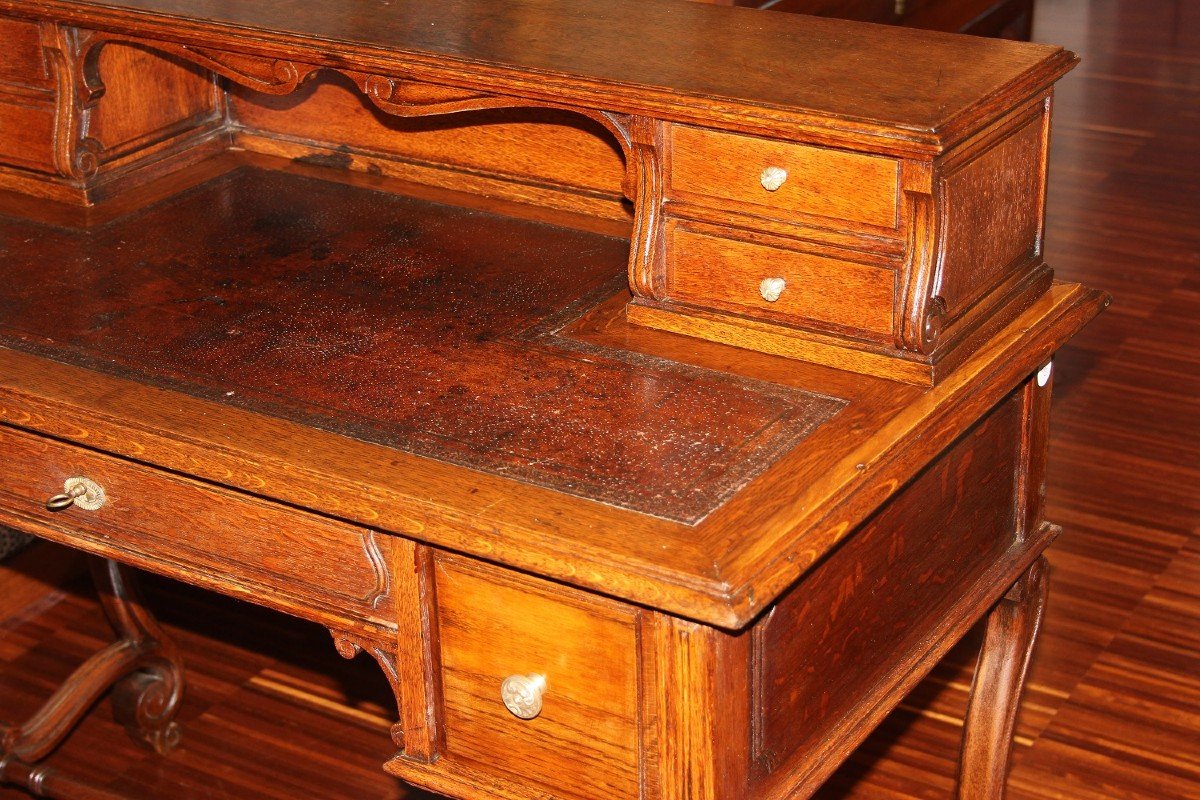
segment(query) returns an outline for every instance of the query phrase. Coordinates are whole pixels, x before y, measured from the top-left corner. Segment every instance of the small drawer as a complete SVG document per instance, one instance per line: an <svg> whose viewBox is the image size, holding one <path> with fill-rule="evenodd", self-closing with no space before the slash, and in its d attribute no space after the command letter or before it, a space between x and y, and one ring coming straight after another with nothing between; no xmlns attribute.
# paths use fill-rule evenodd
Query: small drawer
<svg viewBox="0 0 1200 800"><path fill-rule="evenodd" d="M757 212L786 220L795 214L810 215L895 230L898 226L899 164L893 159L675 125L667 127L667 198L710 205L715 201L758 207Z"/></svg>
<svg viewBox="0 0 1200 800"><path fill-rule="evenodd" d="M543 581L517 576L460 558L442 555L436 567L436 599L441 650L447 760L489 780L512 787L524 787L521 796L564 798L638 797L637 659L638 641L634 610ZM514 690L524 690L535 706L517 707L527 719L508 709L502 695L502 686L511 676Z"/></svg>
<svg viewBox="0 0 1200 800"><path fill-rule="evenodd" d="M0 165L14 166L52 175L56 171L53 159L53 137L55 112L52 105L6 99L0 95Z"/></svg>
<svg viewBox="0 0 1200 800"><path fill-rule="evenodd" d="M4 90L4 85L51 90L55 84L46 53L42 47L39 23L35 21L23 20L0 16L0 40L3 44L3 50L0 54L0 91Z"/></svg>
<svg viewBox="0 0 1200 800"><path fill-rule="evenodd" d="M396 618L390 595L390 569L393 542L389 537L47 439L0 427L0 520L31 533L88 550L152 567L155 571L235 595L253 595L258 602L320 622L336 619L364 619L394 625ZM102 504L90 493L56 511L48 510L47 502L80 479L85 478L104 490Z"/></svg>
<svg viewBox="0 0 1200 800"><path fill-rule="evenodd" d="M792 324L851 330L876 339L892 336L896 271L891 269L698 233L672 221L667 226L667 299Z"/></svg>

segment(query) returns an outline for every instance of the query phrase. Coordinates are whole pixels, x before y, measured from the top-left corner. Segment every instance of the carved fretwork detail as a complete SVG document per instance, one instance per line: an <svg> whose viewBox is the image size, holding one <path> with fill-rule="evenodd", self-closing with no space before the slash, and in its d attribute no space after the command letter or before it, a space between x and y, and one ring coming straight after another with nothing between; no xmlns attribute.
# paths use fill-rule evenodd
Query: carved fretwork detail
<svg viewBox="0 0 1200 800"><path fill-rule="evenodd" d="M663 300L665 290L662 285L660 244L662 239L660 220L663 195L661 124L656 120L643 117L632 117L628 124L630 146L626 156L630 174L627 178L627 190L632 189L635 194L635 217L629 268L629 283L634 295Z"/></svg>
<svg viewBox="0 0 1200 800"><path fill-rule="evenodd" d="M518 101L512 98L450 87L352 71L342 71L346 76L353 80L368 99L386 113L403 117L411 117L444 114L483 109L514 106Z"/></svg>
<svg viewBox="0 0 1200 800"><path fill-rule="evenodd" d="M159 47L167 52L192 61L249 88L268 94L283 95L291 93L308 80L318 71L317 67L288 60L262 57L179 45L162 45L156 42L154 47Z"/></svg>
<svg viewBox="0 0 1200 800"><path fill-rule="evenodd" d="M905 191L904 196L907 207L908 233L906 244L906 262L903 274L909 275L900 306L904 315L898 331L896 346L907 351L928 354L934 349L942 332L946 308L945 302L937 293L938 254L936 245L938 225L933 197L923 192Z"/></svg>
<svg viewBox="0 0 1200 800"><path fill-rule="evenodd" d="M394 643L389 645L358 634L336 630L330 630L338 654L344 658L349 660L364 652L372 656L379 665L392 688L397 707L398 717L401 712L403 700L401 687L394 650ZM399 721L391 726L390 733L393 743L399 748L404 749L404 725Z"/></svg>
<svg viewBox="0 0 1200 800"><path fill-rule="evenodd" d="M158 41L152 42L125 36L110 35L104 38L105 42L120 42L162 52L190 61L215 73L256 91L274 95L290 94L314 76L320 67L287 59L273 58Z"/></svg>
<svg viewBox="0 0 1200 800"><path fill-rule="evenodd" d="M166 49L176 55L187 58L223 76L257 91L269 94L282 95L291 93L315 74L317 68L310 65L300 64L289 60L266 58L226 52L178 46Z"/></svg>
<svg viewBox="0 0 1200 800"><path fill-rule="evenodd" d="M374 573L376 583L369 595L365 598L365 602L373 608L377 609L391 596L391 576L388 565L380 548L374 532L369 531L361 533L364 554Z"/></svg>

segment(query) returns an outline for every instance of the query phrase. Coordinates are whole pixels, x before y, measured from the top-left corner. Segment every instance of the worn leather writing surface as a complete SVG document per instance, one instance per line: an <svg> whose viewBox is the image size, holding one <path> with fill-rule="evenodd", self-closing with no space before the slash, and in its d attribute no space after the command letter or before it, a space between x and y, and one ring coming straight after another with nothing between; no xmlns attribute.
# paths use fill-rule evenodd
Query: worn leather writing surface
<svg viewBox="0 0 1200 800"><path fill-rule="evenodd" d="M478 211L456 208L281 172L244 168L178 196L91 230L73 230L0 217L0 344L312 425L411 452L671 519L695 523L841 407L837 399L566 339L557 331L592 305L623 289L629 241Z"/></svg>

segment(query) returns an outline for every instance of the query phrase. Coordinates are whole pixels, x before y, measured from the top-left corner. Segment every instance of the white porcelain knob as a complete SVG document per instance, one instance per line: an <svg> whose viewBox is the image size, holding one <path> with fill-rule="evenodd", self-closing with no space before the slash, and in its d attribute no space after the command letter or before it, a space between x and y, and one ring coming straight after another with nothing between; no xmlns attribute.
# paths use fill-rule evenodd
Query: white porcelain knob
<svg viewBox="0 0 1200 800"><path fill-rule="evenodd" d="M541 713L543 703L542 699L548 686L544 676L536 674L528 675L513 675L506 678L501 685L501 697L507 709L515 716L524 720L532 720Z"/></svg>
<svg viewBox="0 0 1200 800"><path fill-rule="evenodd" d="M775 277L765 279L760 283L759 290L760 294L765 301L773 303L777 301L786 287L786 283L783 278Z"/></svg>
<svg viewBox="0 0 1200 800"><path fill-rule="evenodd" d="M775 166L768 166L760 173L760 182L764 189L770 192L777 191L784 183L788 177L788 173L785 169Z"/></svg>
<svg viewBox="0 0 1200 800"><path fill-rule="evenodd" d="M1038 387L1045 387L1049 382L1052 375L1053 367L1052 362L1048 362L1037 372L1036 379Z"/></svg>

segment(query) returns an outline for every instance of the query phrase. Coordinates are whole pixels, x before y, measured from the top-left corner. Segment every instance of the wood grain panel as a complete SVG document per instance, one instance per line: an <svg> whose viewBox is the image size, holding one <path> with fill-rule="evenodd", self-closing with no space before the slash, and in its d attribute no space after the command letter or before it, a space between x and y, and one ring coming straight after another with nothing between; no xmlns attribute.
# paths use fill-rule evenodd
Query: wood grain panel
<svg viewBox="0 0 1200 800"><path fill-rule="evenodd" d="M944 223L944 253L940 267L940 282L937 293L945 299L948 315L952 318L980 296L1036 255L1042 218L1043 192L1041 163L1044 156L1042 119L1037 116L1002 142L941 180Z"/></svg>
<svg viewBox="0 0 1200 800"><path fill-rule="evenodd" d="M702 234L677 223L669 223L667 234L667 292L670 299L801 325L808 324L821 328L845 329L882 338L892 334L895 272L885 268ZM762 280L774 277L784 278L788 286L774 303L767 302L759 292Z"/></svg>
<svg viewBox="0 0 1200 800"><path fill-rule="evenodd" d="M638 795L638 684L636 615L635 611L544 582L515 577L446 555L437 561L436 573L446 731L446 759L474 766L499 780L539 792L538 796L591 798L599 796L632 798ZM500 685L507 676L542 674L548 683L542 713L534 720L517 719L501 702Z"/></svg>
<svg viewBox="0 0 1200 800"><path fill-rule="evenodd" d="M52 85L52 77L41 46L38 23L0 16L0 91L8 84L20 87L49 89ZM0 125L0 131L5 129Z"/></svg>
<svg viewBox="0 0 1200 800"><path fill-rule="evenodd" d="M667 197L711 202L729 201L758 207L758 213L786 219L796 214L820 216L830 219L863 223L883 228L896 228L899 192L899 166L897 160L880 157L675 125L667 126L666 151ZM761 171L770 166L785 168L789 176L776 191L767 191L760 182Z"/></svg>
<svg viewBox="0 0 1200 800"><path fill-rule="evenodd" d="M811 573L795 592L787 594L755 630L759 710L755 759L759 777L766 777L792 757L820 745L829 728L850 713L864 694L870 693L909 652L928 646L926 641L961 594L1013 545L1017 524L1017 478L1023 396L1019 392L1005 401Z"/></svg>
<svg viewBox="0 0 1200 800"><path fill-rule="evenodd" d="M536 188L577 196L574 204L561 200L562 207L604 208L609 216L627 220L629 212L620 205L625 167L619 148L606 129L580 115L550 110L498 110L408 119L388 115L373 106L342 76L324 74L291 96L274 97L235 88L232 93L232 113L241 129L238 142L251 151L273 153L285 148L291 157L318 163L400 176L455 188L482 176L500 179L512 199L532 200Z"/></svg>
<svg viewBox="0 0 1200 800"><path fill-rule="evenodd" d="M303 514L71 446L0 427L0 449L5 455L0 484L0 517L18 529L95 552L149 563L179 579L199 582L241 596L252 595L271 607L323 621L332 616L354 620L351 627L359 627L359 618L394 626L395 612L390 603L391 580L389 571L395 539ZM95 512L74 507L56 514L43 507L49 496L61 492L65 478L83 475L104 487L108 502Z"/></svg>
<svg viewBox="0 0 1200 800"><path fill-rule="evenodd" d="M99 54L99 73L105 84L105 92L91 118L88 134L101 143L103 161L111 161L126 153L190 128L219 115L220 97L211 79L204 70L161 53L119 43L103 45Z"/></svg>
<svg viewBox="0 0 1200 800"><path fill-rule="evenodd" d="M54 108L50 105L15 103L0 100L0 165L8 165L31 170L41 173L55 173L52 147L54 123ZM0 173L0 187L4 186L4 176Z"/></svg>

